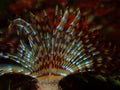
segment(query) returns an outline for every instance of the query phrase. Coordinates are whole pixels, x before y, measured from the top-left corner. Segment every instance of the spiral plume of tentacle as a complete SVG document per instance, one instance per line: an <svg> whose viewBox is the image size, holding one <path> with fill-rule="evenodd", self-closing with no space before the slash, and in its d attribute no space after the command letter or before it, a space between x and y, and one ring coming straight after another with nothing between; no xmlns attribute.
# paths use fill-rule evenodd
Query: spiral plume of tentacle
<svg viewBox="0 0 120 90"><path fill-rule="evenodd" d="M10 63L2 63L0 66L0 74L11 73L11 72L16 73L20 73L34 77L41 78L39 77L51 75L63 77L75 72L87 72L106 73L104 74L109 73L107 74L114 73L119 67L118 66L119 59L116 54L117 52L116 47L111 44L112 43L105 44L103 39L104 39L100 33L101 28L93 26L89 22L87 18L81 16L80 9L78 9L71 11L69 7L65 11L56 7L56 9L54 10L44 10L36 16L34 16L34 20L31 23L31 24L20 18L18 18L12 21L9 26L7 34L4 39L0 41L1 45L0 50L0 61L3 61L5 59L12 62L16 63L15 65Z"/></svg>

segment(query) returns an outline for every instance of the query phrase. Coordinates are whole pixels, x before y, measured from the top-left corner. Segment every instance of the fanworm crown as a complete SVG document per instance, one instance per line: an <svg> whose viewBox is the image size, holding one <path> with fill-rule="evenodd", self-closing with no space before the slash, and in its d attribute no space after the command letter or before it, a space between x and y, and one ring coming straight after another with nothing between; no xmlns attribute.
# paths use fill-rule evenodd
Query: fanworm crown
<svg viewBox="0 0 120 90"><path fill-rule="evenodd" d="M116 73L119 65L115 62L119 61L118 59L116 47L111 43L107 43L107 45L104 41L104 37L100 34L102 27L97 27L92 24L92 22L89 22L89 19L80 13L80 9L76 9L76 10L69 8L65 9L65 11L56 7L56 9L55 10L51 9L44 10L39 13L37 13L31 20L27 20L31 23L29 23L24 20L20 18L13 20L10 24L8 28L8 32L0 42L0 59L1 63L3 61L0 66L0 75L13 72L14 73L20 73L34 77L39 78L43 76L49 76L47 75L62 77L66 76L69 74L76 72L93 72L105 74L109 74ZM17 64L9 63L4 64L4 60L9 61L16 63Z"/></svg>

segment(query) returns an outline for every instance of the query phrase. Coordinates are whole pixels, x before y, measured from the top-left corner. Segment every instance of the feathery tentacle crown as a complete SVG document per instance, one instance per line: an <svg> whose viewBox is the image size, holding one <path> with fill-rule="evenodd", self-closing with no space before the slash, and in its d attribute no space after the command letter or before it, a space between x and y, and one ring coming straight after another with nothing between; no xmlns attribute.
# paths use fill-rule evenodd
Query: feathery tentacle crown
<svg viewBox="0 0 120 90"><path fill-rule="evenodd" d="M109 68L109 67L113 66L111 63L112 59L112 55L111 53L116 50L114 46L114 49L111 48L112 46L110 42L106 48L105 44L102 41L102 37L99 30L96 30L92 29L86 19L82 18L80 18L80 9L78 9L71 11L68 7L63 14L63 10L59 10L57 6L55 10L44 10L36 15L31 23L31 24L20 18L13 20L9 26L8 34L11 35L15 34L15 38L7 42L9 42L8 47L11 46L11 48L10 49L5 51L1 46L0 48L2 52L0 52L0 57L4 58L9 59L21 65L22 66L9 64L10 65L1 65L0 68L2 68L0 74L8 73L12 72L16 73L20 73L34 77L39 77L47 75L65 76L71 73L73 73L77 71L81 72L94 71L105 73Z"/></svg>

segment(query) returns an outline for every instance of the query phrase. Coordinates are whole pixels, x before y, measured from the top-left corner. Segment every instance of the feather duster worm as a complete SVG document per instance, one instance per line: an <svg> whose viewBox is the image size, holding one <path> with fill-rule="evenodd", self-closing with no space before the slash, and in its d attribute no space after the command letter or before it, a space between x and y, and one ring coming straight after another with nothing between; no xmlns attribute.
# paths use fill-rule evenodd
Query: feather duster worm
<svg viewBox="0 0 120 90"><path fill-rule="evenodd" d="M20 64L21 65L5 64L1 64L0 68L1 68L0 74L2 75L6 73L22 73L22 74L31 76L44 81L47 80L58 80L72 73L77 72L93 72L103 74L111 74L118 73L119 65L118 66L119 59L117 55L117 51L115 46L110 43L105 44L104 39L100 32L101 28L100 26L94 26L87 17L81 15L80 10L81 9L71 10L71 8L67 8L66 10L58 9L58 7L57 6L55 10L51 9L44 10L34 16L33 21L32 19L31 24L20 18L18 18L12 21L9 26L8 29L7 35L0 42L0 57L1 57L0 61L4 60L5 59L9 59L13 62Z"/></svg>

